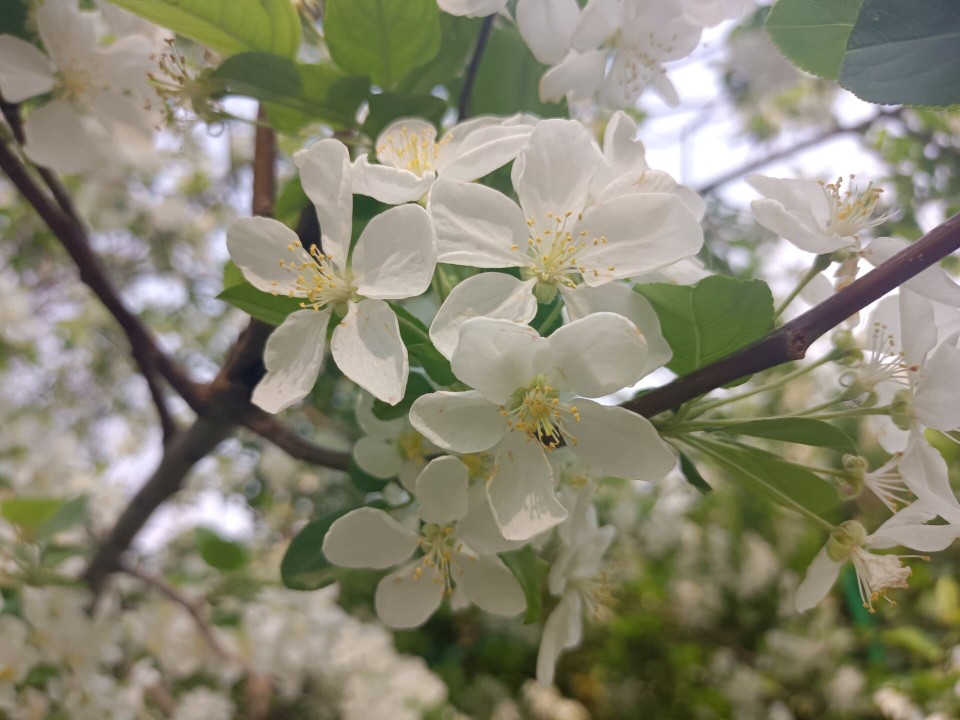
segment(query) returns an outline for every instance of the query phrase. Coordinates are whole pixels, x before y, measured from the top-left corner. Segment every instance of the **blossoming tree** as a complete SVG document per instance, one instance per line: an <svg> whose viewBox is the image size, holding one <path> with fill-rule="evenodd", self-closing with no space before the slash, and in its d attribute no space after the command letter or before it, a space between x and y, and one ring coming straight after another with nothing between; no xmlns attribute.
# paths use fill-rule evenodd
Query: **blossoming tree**
<svg viewBox="0 0 960 720"><path fill-rule="evenodd" d="M913 565L949 548L960 533L960 504L949 480L960 438L960 293L947 259L960 245L960 219L953 216L921 236L909 192L888 203L884 184L834 169L826 178L766 176L761 161L728 177L753 193L751 223L809 265L791 288L767 265L754 274L723 272L722 214L695 189L647 163L643 107L682 103L672 68L726 31L731 49L759 24L819 94L834 82L867 102L942 108L960 103L960 70L950 41L960 30L960 7L929 0L918 13L899 0L781 0L766 8L747 0L110 0L0 0L0 167L4 174L4 313L0 317L4 429L0 450L0 718L448 717L448 689L423 661L396 652L387 629L420 628L452 613L497 616L540 648L524 665L530 717L554 717L562 656L580 645L592 618L612 618L631 581L612 558L628 557L642 522L615 509L678 486L760 497L764 514L817 536L804 576L787 581L791 612L809 612L846 581L859 611L878 612L908 587ZM151 555L170 535L155 519L184 496L189 475L229 477L259 519L238 539L203 528ZM94 361L86 344L103 334L116 367L100 405L70 403ZM76 293L45 292L43 277L69 261L96 302L97 319L78 319ZM115 246L127 244L136 265L139 231L157 233L152 268L127 273ZM203 163L225 146L227 169L216 187ZM143 298L186 298L160 322ZM770 109L751 98L752 116L770 125ZM26 297L53 308L34 323ZM800 704L783 717L815 717ZM140 452L119 451L119 436Z"/></svg>

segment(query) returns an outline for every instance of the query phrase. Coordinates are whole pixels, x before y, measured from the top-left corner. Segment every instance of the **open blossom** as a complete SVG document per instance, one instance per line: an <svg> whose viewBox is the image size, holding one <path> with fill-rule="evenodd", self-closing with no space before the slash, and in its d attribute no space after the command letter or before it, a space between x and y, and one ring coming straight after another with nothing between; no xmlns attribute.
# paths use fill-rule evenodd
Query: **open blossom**
<svg viewBox="0 0 960 720"><path fill-rule="evenodd" d="M675 457L646 419L619 407L604 406L584 397L601 397L636 383L647 372L646 343L631 321L612 313L597 313L564 326L545 339L530 327L501 319L476 318L463 324L451 365L456 377L474 390L462 392L437 392L417 398L410 410L411 424L426 437L444 450L468 454L495 449L495 465L486 483L487 497L495 519L505 539L526 540L562 522L567 512L555 497L553 473L545 452L564 443L579 457L608 475L657 481L674 467Z"/></svg>
<svg viewBox="0 0 960 720"><path fill-rule="evenodd" d="M304 189L315 205L322 233L322 248L303 248L296 234L278 221L264 218L247 218L236 221L228 231L228 250L249 281L260 290L301 298L302 310L291 313L267 341L264 358L267 373L254 390L252 401L269 412L278 412L309 394L322 365L328 324L335 312L340 318L332 334L331 349L334 360L345 375L379 399L394 405L403 397L409 369L407 351L401 339L396 315L385 301L417 296L429 287L435 264L434 238L428 215L417 205L395 207L373 218L360 236L349 260L353 204L349 157L344 144L328 138L296 156Z"/></svg>
<svg viewBox="0 0 960 720"><path fill-rule="evenodd" d="M378 585L375 601L379 616L387 625L400 628L415 627L425 622L439 606L445 596L452 594L455 587L470 600L488 612L507 616L519 614L526 607L523 592L515 578L499 558L479 556L470 546L470 534L459 531L458 522L467 516L469 509L468 468L456 458L442 457L432 461L417 478L416 489L422 526L416 531L402 525L381 509L366 507L355 510L334 521L324 540L323 551L330 562L345 567L367 567L381 569L404 563L403 567L383 578ZM406 563L419 547L422 555Z"/></svg>
<svg viewBox="0 0 960 720"><path fill-rule="evenodd" d="M53 0L41 4L36 13L38 30L49 57L28 42L9 35L0 35L0 90L7 101L17 103L52 91L53 99L30 113L24 122L25 152L35 163L70 174L90 169L98 163L102 149L124 134L149 139L156 119L150 108L158 106L158 99L146 76L157 65L152 57L157 49L152 41L142 35L127 35L104 47L98 41L98 14L80 10L72 0Z"/></svg>
<svg viewBox="0 0 960 720"><path fill-rule="evenodd" d="M364 392L358 400L356 416L358 424L365 435L356 442L353 449L354 460L363 471L377 478L384 479L396 478L408 490L414 492L416 479L426 463L428 455L437 454L438 449L411 426L406 416L390 420L382 420L373 415L373 399Z"/></svg>
<svg viewBox="0 0 960 720"><path fill-rule="evenodd" d="M872 550L884 549L900 545L923 552L932 552L946 549L960 533L960 525L931 525L926 523L937 515L937 510L922 502L918 501L898 512L881 525L874 533L868 535L862 525L855 521L846 521L833 531L828 541L812 562L796 593L795 602L798 611L803 612L817 604L829 592L845 562L850 561L854 565L864 606L873 611L873 602L894 588L906 588L911 569L902 565L901 557L916 557L873 553Z"/></svg>
<svg viewBox="0 0 960 720"><path fill-rule="evenodd" d="M631 108L649 85L671 108L679 104L679 98L663 67L664 63L685 57L694 50L700 38L701 28L689 22L684 13L684 9L677 0L590 0L581 15L572 37L572 49L565 59L546 73L540 82L540 97L545 101L556 101L566 97L575 100L587 99L598 93L601 103L617 108ZM608 58L611 53L614 57L608 71Z"/></svg>
<svg viewBox="0 0 960 720"><path fill-rule="evenodd" d="M353 189L355 193L367 195L387 204L399 204L418 201L427 194L438 177L468 182L484 176L511 161L526 143L534 126L523 115L507 119L490 117L474 118L452 127L438 140L436 130L432 123L418 118L405 118L394 121L380 133L375 144L378 164L370 164L367 155L360 156L353 165Z"/></svg>

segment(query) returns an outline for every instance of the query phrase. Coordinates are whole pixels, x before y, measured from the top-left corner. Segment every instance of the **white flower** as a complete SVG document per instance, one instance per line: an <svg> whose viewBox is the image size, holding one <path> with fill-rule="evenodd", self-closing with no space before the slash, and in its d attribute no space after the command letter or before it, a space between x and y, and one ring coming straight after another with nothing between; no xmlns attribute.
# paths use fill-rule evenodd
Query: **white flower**
<svg viewBox="0 0 960 720"><path fill-rule="evenodd" d="M866 608L873 612L873 601L885 596L889 588L906 588L911 569L902 565L901 556L889 554L879 555L869 551L901 545L923 552L939 551L950 545L960 532L960 525L929 525L924 523L936 516L936 510L918 501L895 514L885 522L870 536L857 521L846 521L833 531L829 540L814 559L796 593L795 602L798 611L803 612L817 604L829 592L845 562L851 561L856 571L862 600Z"/></svg>
<svg viewBox="0 0 960 720"><path fill-rule="evenodd" d="M431 461L416 480L416 491L423 528L415 532L403 526L382 510L366 507L355 510L334 521L324 540L323 551L330 562L345 567L387 568L405 562L419 547L424 554L382 579L378 586L375 601L379 617L388 625L399 628L420 626L438 608L444 596L452 593L455 585L470 600L488 612L501 615L516 615L524 610L525 600L519 584L499 558L479 556L470 548L469 539L458 528L458 522L467 516L469 508L468 470L458 459L444 456Z"/></svg>
<svg viewBox="0 0 960 720"><path fill-rule="evenodd" d="M330 139L319 142L296 156L305 193L314 201L321 227L323 250L303 248L296 234L278 221L264 218L246 218L236 221L228 231L228 250L249 281L260 290L302 298L303 309L290 314L268 339L263 359L268 372L254 390L252 401L269 412L278 412L306 396L312 389L323 360L327 327L333 312L343 316L332 333L331 348L333 358L345 375L379 399L394 405L402 398L408 374L408 354L401 339L396 316L385 300L413 297L428 289L435 266L434 238L429 217L420 206L406 205L388 210L372 219L361 235L348 262L352 223L352 191L348 151L341 142Z"/></svg>
<svg viewBox="0 0 960 720"><path fill-rule="evenodd" d="M199 687L185 693L180 699L171 720L228 720L234 716L235 707L232 701L222 693L205 687Z"/></svg>
<svg viewBox="0 0 960 720"><path fill-rule="evenodd" d="M97 13L81 12L73 0L52 0L42 4L36 12L38 30L49 57L28 42L9 35L0 36L0 89L7 101L16 103L52 91L54 99L33 111L25 119L26 153L35 163L68 173L91 169L99 162L101 153L126 132L149 138L155 121L148 106L159 104L146 75L156 66L153 56L157 49L154 43L139 34L122 37L104 48L97 43Z"/></svg>
<svg viewBox="0 0 960 720"><path fill-rule="evenodd" d="M510 162L526 143L533 127L524 116L516 116L508 119L489 117L474 118L454 126L438 141L436 130L430 122L415 118L397 119L380 133L375 145L378 164L370 164L367 155L360 156L353 164L353 192L366 195L388 204L399 204L417 201L427 194L438 177L468 182L475 180Z"/></svg>
<svg viewBox="0 0 960 720"><path fill-rule="evenodd" d="M477 17L482 17L496 13L506 8L507 0L436 0L440 9L450 14L458 16Z"/></svg>
<svg viewBox="0 0 960 720"><path fill-rule="evenodd" d="M570 512L568 518L559 528L561 550L550 571L548 580L550 592L562 598L546 621L538 655L537 678L542 685L552 685L557 660L562 652L578 645L582 636L582 617L585 611L598 616L609 595L601 569L602 559L615 535L615 530L611 525L599 526L593 499L593 486L588 483L578 491L565 493L565 504Z"/></svg>
<svg viewBox="0 0 960 720"><path fill-rule="evenodd" d="M33 666L39 662L40 658L38 653L28 642L29 629L23 621L11 614L1 614L0 619L0 637L4 638L0 646L0 686L8 683L15 684L21 682Z"/></svg>
<svg viewBox="0 0 960 720"><path fill-rule="evenodd" d="M754 0L679 0L684 10L686 19L692 23L705 27L710 27L716 25L725 20L738 18L757 6Z"/></svg>
<svg viewBox="0 0 960 720"><path fill-rule="evenodd" d="M356 415L358 423L365 435L356 442L353 449L354 460L364 472L381 479L397 478L407 490L414 492L416 479L426 463L426 456L437 453L437 448L412 427L406 417L387 421L381 420L373 414L373 399L364 392L359 396Z"/></svg>
<svg viewBox="0 0 960 720"><path fill-rule="evenodd" d="M437 392L417 398L410 410L411 423L426 437L445 450L467 454L496 448L495 466L485 486L491 509L504 538L524 541L556 525L567 516L554 494L552 470L544 452L564 443L581 459L608 475L657 481L672 469L676 459L645 418L618 407L605 406L573 396L600 397L634 384L647 369L646 341L629 320L613 313L596 313L558 329L548 338L541 338L534 329L502 319L476 318L463 324L452 362L453 373L473 390L462 392Z"/></svg>
<svg viewBox="0 0 960 720"><path fill-rule="evenodd" d="M572 39L572 50L563 61L544 75L540 84L540 97L545 101L557 101L564 97L574 100L587 99L598 93L601 102L611 107L624 108L632 107L646 87L651 86L668 106L675 107L680 100L663 67L663 63L683 58L695 49L702 30L688 21L678 0L590 0L581 15ZM613 60L608 72L608 52L612 52Z"/></svg>

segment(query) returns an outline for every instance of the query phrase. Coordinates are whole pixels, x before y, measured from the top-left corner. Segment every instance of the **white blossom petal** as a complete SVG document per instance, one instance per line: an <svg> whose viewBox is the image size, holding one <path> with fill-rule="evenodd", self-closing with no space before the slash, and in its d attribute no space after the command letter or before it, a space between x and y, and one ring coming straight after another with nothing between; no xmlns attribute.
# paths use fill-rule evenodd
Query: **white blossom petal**
<svg viewBox="0 0 960 720"><path fill-rule="evenodd" d="M582 637L581 600L576 593L567 593L561 600L548 617L545 623L537 659L537 680L541 685L548 686L553 684L556 664L563 651L578 646Z"/></svg>
<svg viewBox="0 0 960 720"><path fill-rule="evenodd" d="M232 260L243 272L245 278L260 291L286 295L303 296L296 283L298 273L288 267L291 262L298 267L304 264L313 264L313 260L301 246L297 234L278 221L263 217L247 217L234 220L227 230L227 248Z"/></svg>
<svg viewBox="0 0 960 720"><path fill-rule="evenodd" d="M572 50L563 61L546 72L541 78L539 85L539 95L542 102L558 102L566 98L573 102L591 99L603 82L606 63L606 53L602 51L590 51L583 54Z"/></svg>
<svg viewBox="0 0 960 720"><path fill-rule="evenodd" d="M53 89L55 82L50 59L33 45L12 35L0 35L0 91L7 102L19 103L29 98L48 92Z"/></svg>
<svg viewBox="0 0 960 720"><path fill-rule="evenodd" d="M704 202L694 190L678 183L666 172L648 169L622 173L599 191L596 202L601 203L614 198L626 195L630 196L638 194L665 194L674 195L679 198L698 222L702 219L705 212Z"/></svg>
<svg viewBox="0 0 960 720"><path fill-rule="evenodd" d="M323 362L326 334L331 312L306 309L291 313L279 327L275 329L268 339L264 350L264 364L268 372L254 389L251 400L254 404L268 412L277 413L305 397L309 394L315 383Z"/></svg>
<svg viewBox="0 0 960 720"><path fill-rule="evenodd" d="M949 431L960 427L960 369L960 349L945 341L931 354L922 370L922 378L917 385L913 400L912 410L914 417L926 426L945 431Z"/></svg>
<svg viewBox="0 0 960 720"><path fill-rule="evenodd" d="M554 369L548 377L552 384L586 397L601 397L635 384L640 378L646 366L646 342L634 323L623 316L608 312L600 312L572 322L556 330L547 340L553 354Z"/></svg>
<svg viewBox="0 0 960 720"><path fill-rule="evenodd" d="M506 6L507 0L437 0L437 3L441 10L450 14L459 16L476 17L482 17L496 13L503 9Z"/></svg>
<svg viewBox="0 0 960 720"><path fill-rule="evenodd" d="M101 160L101 147L97 141L106 139L94 132L90 124L96 122L83 116L69 103L63 100L54 100L30 112L24 123L25 153L36 164L68 174L92 170Z"/></svg>
<svg viewBox="0 0 960 720"><path fill-rule="evenodd" d="M576 455L606 474L617 477L655 482L663 479L676 466L676 457L646 418L620 407L602 405L586 399L580 399L575 402L579 412L580 420L572 430L577 442L571 448Z"/></svg>
<svg viewBox="0 0 960 720"><path fill-rule="evenodd" d="M580 10L576 0L519 0L516 10L516 20L521 36L539 62L546 65L556 65L562 61L570 48L572 37L580 16Z"/></svg>
<svg viewBox="0 0 960 720"><path fill-rule="evenodd" d="M468 469L459 459L449 456L433 459L422 471L416 481L416 494L419 504L419 515L424 522L442 525L448 525L461 519L468 513Z"/></svg>
<svg viewBox="0 0 960 720"><path fill-rule="evenodd" d="M452 180L471 182L486 175L513 160L528 141L534 126L523 123L510 123L504 122L471 130L459 141L454 141L464 131L463 126L475 121L467 121L449 130L441 143L436 164L440 177Z"/></svg>
<svg viewBox="0 0 960 720"><path fill-rule="evenodd" d="M328 138L315 143L305 150L295 153L294 159L300 170L300 178L304 191L314 204L320 225L323 251L340 268L345 267L349 251L352 231L353 193L349 152L340 141Z"/></svg>
<svg viewBox="0 0 960 720"><path fill-rule="evenodd" d="M461 553L456 553L458 565L454 575L457 586L464 592L468 599L483 610L492 614L504 616L515 616L524 611L526 604L523 591L515 577L498 557L475 557Z"/></svg>
<svg viewBox="0 0 960 720"><path fill-rule="evenodd" d="M902 287L910 290L929 299L954 307L960 307L960 286L940 267L935 265L925 269L904 283ZM861 255L872 265L876 266L890 259L903 249L909 247L910 243L903 240L883 237L875 239L865 248L861 251Z"/></svg>
<svg viewBox="0 0 960 720"><path fill-rule="evenodd" d="M471 509L463 519L457 524L457 537L471 550L479 555L492 555L521 548L524 541L508 540L503 537L494 517L484 490L482 503Z"/></svg>
<svg viewBox="0 0 960 720"><path fill-rule="evenodd" d="M407 560L419 545L418 535L402 525L384 511L369 507L362 507L340 517L331 525L323 541L323 553L330 562L341 567L382 569L391 567Z"/></svg>
<svg viewBox="0 0 960 720"><path fill-rule="evenodd" d="M387 204L394 205L417 201L428 193L436 178L436 174L432 171L420 176L406 169L393 167L389 165L369 163L367 155L362 155L353 163L353 189L355 193L365 195Z"/></svg>
<svg viewBox="0 0 960 720"><path fill-rule="evenodd" d="M430 218L423 208L411 204L389 209L370 220L357 242L351 262L355 275L355 285L359 294L374 299L398 299L418 296L428 288L433 276L436 261L434 236Z"/></svg>
<svg viewBox="0 0 960 720"><path fill-rule="evenodd" d="M458 392L441 391L422 396L413 403L409 413L410 421L414 428L440 448L453 452L468 453L488 450L499 442L507 428L497 406L476 391Z"/></svg>
<svg viewBox="0 0 960 720"><path fill-rule="evenodd" d="M441 577L435 567L427 566L416 560L397 571L384 577L378 585L375 596L375 606L380 619L388 626L401 629L419 627L438 609L444 595L444 585Z"/></svg>
<svg viewBox="0 0 960 720"><path fill-rule="evenodd" d="M360 469L372 476L382 479L389 479L397 476L403 465L403 461L395 444L378 438L368 436L359 439L355 444L353 450L353 457Z"/></svg>
<svg viewBox="0 0 960 720"><path fill-rule="evenodd" d="M795 606L798 612L804 612L818 604L827 594L837 579L843 563L832 560L827 553L826 547L823 547L810 565L803 580L797 588L795 598Z"/></svg>
<svg viewBox="0 0 960 720"><path fill-rule="evenodd" d="M331 352L337 365L345 375L377 398L393 406L402 399L405 391L409 368L406 348L400 336L398 321L392 309L382 300L366 299L356 303L349 303L347 314L334 330L331 340Z"/></svg>
<svg viewBox="0 0 960 720"><path fill-rule="evenodd" d="M615 33L619 27L622 13L622 0L591 0L584 9L573 37L572 42L575 49L582 52L595 49L605 43L609 37Z"/></svg>

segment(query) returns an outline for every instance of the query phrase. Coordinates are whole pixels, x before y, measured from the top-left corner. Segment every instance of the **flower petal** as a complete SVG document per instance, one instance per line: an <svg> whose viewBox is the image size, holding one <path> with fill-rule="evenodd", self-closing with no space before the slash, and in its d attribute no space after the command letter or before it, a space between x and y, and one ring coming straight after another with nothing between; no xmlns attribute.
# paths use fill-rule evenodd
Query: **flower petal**
<svg viewBox="0 0 960 720"><path fill-rule="evenodd" d="M435 567L423 565L420 561L413 561L399 570L383 578L378 585L375 596L375 606L380 619L387 625L394 628L413 628L423 624L438 608L444 596L444 585L441 577Z"/></svg>
<svg viewBox="0 0 960 720"><path fill-rule="evenodd" d="M353 456L356 463L363 471L377 478L386 479L396 477L401 469L403 462L395 443L378 438L366 436L359 439L353 447Z"/></svg>
<svg viewBox="0 0 960 720"><path fill-rule="evenodd" d="M960 349L949 343L945 342L933 351L922 370L922 378L917 385L912 407L914 416L924 425L943 431L949 431L960 427L960 385L957 381L960 376Z"/></svg>
<svg viewBox="0 0 960 720"><path fill-rule="evenodd" d="M537 679L540 684L546 686L553 685L556 663L563 651L577 646L581 642L582 631L581 600L576 593L567 593L561 600L548 617L545 623L537 659Z"/></svg>
<svg viewBox="0 0 960 720"><path fill-rule="evenodd" d="M457 585L465 594L467 598L483 610L496 615L509 616L518 615L525 610L526 603L523 591L515 577L498 557L475 557L461 553L457 553L458 566L454 578Z"/></svg>
<svg viewBox="0 0 960 720"><path fill-rule="evenodd" d="M576 442L571 448L578 457L610 476L656 482L663 479L676 466L676 457L647 419L620 407L601 405L590 400L580 399L576 401L580 419L574 430Z"/></svg>
<svg viewBox="0 0 960 720"><path fill-rule="evenodd" d="M464 453L478 452L490 449L500 441L506 428L498 407L477 391L457 392L441 391L422 396L413 402L409 413L410 421L414 428L439 447L449 451Z"/></svg>
<svg viewBox="0 0 960 720"><path fill-rule="evenodd" d="M377 398L393 406L402 399L405 390L409 368L406 348L402 341L396 316L391 308L381 300L367 299L356 303L349 303L347 314L334 330L331 341L331 349L334 360L345 375Z"/></svg>
<svg viewBox="0 0 960 720"><path fill-rule="evenodd" d="M580 12L576 0L519 0L516 10L516 21L522 38L539 62L546 65L555 65L561 62L570 48L573 34L579 20Z"/></svg>
<svg viewBox="0 0 960 720"><path fill-rule="evenodd" d="M809 567L803 580L797 588L795 598L795 606L798 612L804 612L818 604L827 594L836 581L843 563L831 560L824 546L814 559Z"/></svg>
<svg viewBox="0 0 960 720"><path fill-rule="evenodd" d="M457 523L457 537L472 551L479 555L492 555L521 548L524 541L507 540L503 537L493 515L484 491L483 502L470 510L464 518Z"/></svg>
<svg viewBox="0 0 960 720"><path fill-rule="evenodd" d="M507 0L437 0L437 3L441 10L450 14L459 16L476 17L482 17L496 13L505 7Z"/></svg>
<svg viewBox="0 0 960 720"><path fill-rule="evenodd" d="M434 186L430 195L428 209L433 220L437 240L438 258L440 262L484 268L516 267L525 263L523 256L511 247L525 248L529 235L522 211L513 201L498 191L477 184L441 179Z"/></svg>
<svg viewBox="0 0 960 720"><path fill-rule="evenodd" d="M387 165L369 163L367 155L362 155L353 163L353 189L355 193L365 195L387 204L394 205L417 201L427 194L436 178L436 174L432 172L419 176L408 170Z"/></svg>
<svg viewBox="0 0 960 720"><path fill-rule="evenodd" d="M486 175L513 160L528 141L534 126L521 122L503 122L473 129L465 128L461 130L464 125L477 123L477 118L453 127L444 136L436 163L440 177L452 180L470 182ZM466 135L458 140L459 135L467 130Z"/></svg>
<svg viewBox="0 0 960 720"><path fill-rule="evenodd" d="M572 101L580 101L590 99L602 84L606 65L606 53L601 51L593 51L582 53L572 50L561 63L548 70L541 78L539 85L539 95L542 102L558 102L566 98Z"/></svg>
<svg viewBox="0 0 960 720"><path fill-rule="evenodd" d="M697 221L701 220L705 211L705 206L703 201L695 191L676 182L667 172L648 170L629 171L622 174L601 189L597 197L597 202L601 203L625 195L631 196L638 194L667 194L674 195L680 199Z"/></svg>
<svg viewBox="0 0 960 720"><path fill-rule="evenodd" d="M259 290L271 293L301 295L296 284L298 273L289 267L292 263L295 269L304 264L312 264L313 260L301 246L297 234L278 221L263 217L238 218L229 226L227 234L227 247L232 260L243 272L245 278Z"/></svg>
<svg viewBox="0 0 960 720"><path fill-rule="evenodd" d="M622 12L622 5L620 0L591 0L584 9L573 37L572 42L575 49L582 52L595 49L606 42L608 38L616 32L620 23Z"/></svg>
<svg viewBox="0 0 960 720"><path fill-rule="evenodd" d="M468 510L468 469L459 459L449 456L433 459L422 471L416 481L416 494L419 504L419 515L424 522L445 525L458 521L466 515Z"/></svg>
<svg viewBox="0 0 960 720"><path fill-rule="evenodd" d="M925 269L903 284L903 287L925 297L953 307L960 307L960 288L941 267L935 265ZM891 238L876 238L865 248L861 251L861 255L872 265L876 266L888 260L911 244L905 241Z"/></svg>
<svg viewBox="0 0 960 720"><path fill-rule="evenodd" d="M535 316L538 306L532 291L535 280L523 281L505 273L489 272L476 275L466 279L455 287L440 307L430 327L430 338L439 352L450 360L458 342L460 330L464 322L477 317L503 319L527 325Z"/></svg>
<svg viewBox="0 0 960 720"><path fill-rule="evenodd" d="M24 149L27 156L38 165L69 174L91 170L102 161L102 136L106 132L101 128L96 132L98 124L90 118L80 115L69 102L61 100L54 100L30 112L24 123L25 145Z"/></svg>
<svg viewBox="0 0 960 720"><path fill-rule="evenodd" d="M353 195L350 160L347 148L340 141L328 138L315 143L308 148L295 154L294 159L300 170L300 179L305 193L315 205L321 231L323 252L340 268L345 267L349 251L352 229Z"/></svg>
<svg viewBox="0 0 960 720"><path fill-rule="evenodd" d="M48 92L53 89L55 82L50 59L33 45L12 35L0 35L0 88L6 101L12 103L19 103L29 98Z"/></svg>
<svg viewBox="0 0 960 720"><path fill-rule="evenodd" d="M264 364L268 372L254 389L251 400L254 404L270 413L277 413L308 395L313 387L323 362L326 334L331 312L307 309L291 313L279 327L275 329L268 339L264 350Z"/></svg>
<svg viewBox="0 0 960 720"><path fill-rule="evenodd" d="M489 401L498 405L504 405L518 388L524 387L550 367L550 344L531 327L502 319L474 318L462 324L458 343L451 360L451 367L458 379L482 393Z"/></svg>
<svg viewBox="0 0 960 720"><path fill-rule="evenodd" d="M552 351L554 368L549 377L556 386L586 397L601 397L635 384L642 376L647 366L647 345L636 325L623 316L610 312L601 312L574 321L556 330L547 340Z"/></svg>
<svg viewBox="0 0 960 720"><path fill-rule="evenodd" d="M408 559L419 545L419 538L415 533L402 525L384 511L369 507L362 507L340 517L331 525L323 541L323 553L330 562L341 567L382 569L394 566Z"/></svg>
<svg viewBox="0 0 960 720"><path fill-rule="evenodd" d="M351 262L354 272L357 291L363 296L379 299L397 299L414 297L423 293L429 286L433 276L436 260L434 235L429 215L422 207L410 204L389 209L370 220L357 242Z"/></svg>
<svg viewBox="0 0 960 720"><path fill-rule="evenodd" d="M567 517L567 512L555 495L552 469L546 457L543 447L520 432L508 432L499 448L495 463L495 470L487 486L487 494L494 518L505 539L524 541L556 526Z"/></svg>

